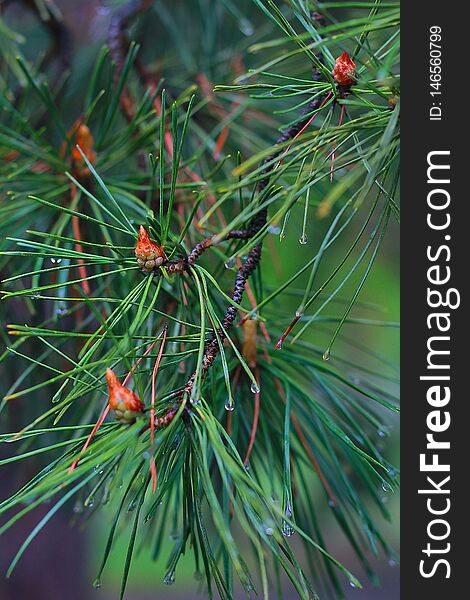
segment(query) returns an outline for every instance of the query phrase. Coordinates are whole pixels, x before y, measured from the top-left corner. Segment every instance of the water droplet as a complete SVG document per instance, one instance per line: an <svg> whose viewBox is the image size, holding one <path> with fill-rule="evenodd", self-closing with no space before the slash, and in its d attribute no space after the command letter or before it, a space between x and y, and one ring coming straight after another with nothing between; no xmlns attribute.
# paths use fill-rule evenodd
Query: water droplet
<svg viewBox="0 0 470 600"><path fill-rule="evenodd" d="M304 245L306 245L308 242L308 236L306 234L302 234L300 238L299 239L299 244Z"/></svg>
<svg viewBox="0 0 470 600"><path fill-rule="evenodd" d="M328 348L324 353L322 357L323 360L325 361L329 361L330 359L330 351Z"/></svg>
<svg viewBox="0 0 470 600"><path fill-rule="evenodd" d="M390 558L388 562L389 566L391 567L395 567L399 564L398 563L395 559L391 558Z"/></svg>
<svg viewBox="0 0 470 600"><path fill-rule="evenodd" d="M271 526L263 525L263 529L266 535L271 536L273 535L274 531L274 530Z"/></svg>
<svg viewBox="0 0 470 600"><path fill-rule="evenodd" d="M94 504L94 498L89 496L88 499L87 497L84 503L84 506L90 509L93 508Z"/></svg>
<svg viewBox="0 0 470 600"><path fill-rule="evenodd" d="M397 472L395 468L394 467L390 467L388 468L388 472L390 476L390 477L395 478L397 476Z"/></svg>
<svg viewBox="0 0 470 600"><path fill-rule="evenodd" d="M358 586L355 581L351 580L350 579L349 584L350 586L354 588L357 588Z"/></svg>
<svg viewBox="0 0 470 600"><path fill-rule="evenodd" d="M380 438L384 438L388 436L390 432L388 428L385 425L377 430L377 434Z"/></svg>
<svg viewBox="0 0 470 600"><path fill-rule="evenodd" d="M235 266L236 262L234 257L230 257L225 263L225 267L228 269L233 269Z"/></svg>
<svg viewBox="0 0 470 600"><path fill-rule="evenodd" d="M73 512L76 514L80 514L83 513L83 505L81 501L79 500L77 500L73 508Z"/></svg>
<svg viewBox="0 0 470 600"><path fill-rule="evenodd" d="M286 537L291 537L295 532L291 526L285 521L284 521L282 525L282 534Z"/></svg>
<svg viewBox="0 0 470 600"><path fill-rule="evenodd" d="M393 490L391 486L386 482L382 482L381 486L383 491L387 493L392 492Z"/></svg>
<svg viewBox="0 0 470 600"><path fill-rule="evenodd" d="M59 265L62 261L62 259L60 258L56 258L52 257L51 256L50 261L52 264L56 264Z"/></svg>
<svg viewBox="0 0 470 600"><path fill-rule="evenodd" d="M295 532L294 530L287 521L283 520L282 527L282 534L286 537L291 537ZM293 515L289 499L287 497L286 502L286 506L284 512L284 517L287 519L292 520Z"/></svg>
<svg viewBox="0 0 470 600"><path fill-rule="evenodd" d="M96 589L102 588L101 587L102 584L100 579L98 578L96 578L93 582L92 586Z"/></svg>
<svg viewBox="0 0 470 600"><path fill-rule="evenodd" d="M251 22L246 19L242 19L240 22L240 29L242 33L246 36L252 36L254 32L254 28Z"/></svg>
<svg viewBox="0 0 470 600"><path fill-rule="evenodd" d="M169 585L173 585L173 584L175 581L175 573L173 569L169 571L164 578L164 584Z"/></svg>
<svg viewBox="0 0 470 600"><path fill-rule="evenodd" d="M128 506L128 512L133 512L131 511L135 510L136 506L137 503L135 499L131 501Z"/></svg>
<svg viewBox="0 0 470 600"><path fill-rule="evenodd" d="M267 229L268 233L272 234L277 235L279 234L281 230L279 226L273 225L269 225Z"/></svg>
<svg viewBox="0 0 470 600"><path fill-rule="evenodd" d="M101 466L102 465L99 464L95 465L94 470L94 471L98 472L100 470Z"/></svg>
<svg viewBox="0 0 470 600"><path fill-rule="evenodd" d="M331 508L335 508L336 506L336 504L334 500L330 499L328 502L328 506Z"/></svg>
<svg viewBox="0 0 470 600"><path fill-rule="evenodd" d="M58 316L62 316L66 314L68 311L66 306L65 303L61 302L59 302L58 305L56 312Z"/></svg>
<svg viewBox="0 0 470 600"><path fill-rule="evenodd" d="M224 406L226 411L232 412L235 408L235 404L233 398L228 398Z"/></svg>
<svg viewBox="0 0 470 600"><path fill-rule="evenodd" d="M254 394L258 394L260 391L260 387L254 382L253 382L250 387L251 392Z"/></svg>

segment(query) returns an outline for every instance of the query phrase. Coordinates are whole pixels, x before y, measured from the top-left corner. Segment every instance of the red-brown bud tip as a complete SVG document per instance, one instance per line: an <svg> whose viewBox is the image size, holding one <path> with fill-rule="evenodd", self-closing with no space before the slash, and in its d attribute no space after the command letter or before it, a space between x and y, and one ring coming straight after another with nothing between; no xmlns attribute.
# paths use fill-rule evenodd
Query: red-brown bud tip
<svg viewBox="0 0 470 600"><path fill-rule="evenodd" d="M160 247L150 240L148 233L144 227L140 226L138 235L138 239L135 251L136 258L143 271L147 273L152 273L156 268L161 266L167 259L162 247Z"/></svg>
<svg viewBox="0 0 470 600"><path fill-rule="evenodd" d="M82 152L91 164L94 164L96 159L96 153L93 148L94 142L90 129L85 124L79 124L75 132L75 143L72 149L72 155L74 174L79 177L88 177L91 173L81 153ZM81 151L77 148L78 145L80 147Z"/></svg>
<svg viewBox="0 0 470 600"><path fill-rule="evenodd" d="M338 85L345 86L350 86L354 84L356 80L356 74L355 72L356 66L354 62L345 50L340 57L336 59L334 68L332 72L335 81Z"/></svg>
<svg viewBox="0 0 470 600"><path fill-rule="evenodd" d="M149 256L152 258L162 256L162 251L160 247L150 240L148 233L145 228L141 225L139 229L137 245L136 244L135 253L138 258L149 258Z"/></svg>
<svg viewBox="0 0 470 600"><path fill-rule="evenodd" d="M116 417L121 423L126 424L134 422L138 414L143 412L144 405L135 393L129 390L121 384L113 371L107 367L106 376L109 393L109 405L111 410L115 411Z"/></svg>

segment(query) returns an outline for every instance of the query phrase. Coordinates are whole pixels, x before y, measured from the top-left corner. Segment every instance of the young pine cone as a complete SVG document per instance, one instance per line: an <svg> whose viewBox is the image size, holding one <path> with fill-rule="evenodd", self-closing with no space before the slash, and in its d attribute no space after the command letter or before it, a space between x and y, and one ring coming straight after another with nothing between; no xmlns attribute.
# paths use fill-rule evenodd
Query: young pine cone
<svg viewBox="0 0 470 600"><path fill-rule="evenodd" d="M356 66L354 62L345 50L340 57L336 59L332 74L335 81L339 86L349 88L356 82Z"/></svg>
<svg viewBox="0 0 470 600"><path fill-rule="evenodd" d="M122 424L132 424L136 419L138 415L142 413L144 409L144 405L135 393L129 390L121 384L113 371L108 367L106 374L109 392L109 406L114 412L117 420Z"/></svg>
<svg viewBox="0 0 470 600"><path fill-rule="evenodd" d="M161 266L166 261L166 256L163 250L163 247L160 247L150 240L149 236L146 230L143 226L140 226L137 244L135 249L135 253L138 263L142 268L145 273L150 273L157 267Z"/></svg>

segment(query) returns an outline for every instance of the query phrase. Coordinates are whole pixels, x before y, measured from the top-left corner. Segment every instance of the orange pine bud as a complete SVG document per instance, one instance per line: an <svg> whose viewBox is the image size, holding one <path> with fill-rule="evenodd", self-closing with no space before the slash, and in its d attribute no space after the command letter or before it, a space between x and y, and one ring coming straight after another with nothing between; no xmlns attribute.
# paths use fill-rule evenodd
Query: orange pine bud
<svg viewBox="0 0 470 600"><path fill-rule="evenodd" d="M96 154L93 148L94 142L90 129L85 124L79 124L75 132L75 143L79 146L83 153L92 165L96 159ZM74 169L77 175L82 177L90 175L90 171L77 147L72 148L72 158L74 165Z"/></svg>
<svg viewBox="0 0 470 600"><path fill-rule="evenodd" d="M121 384L113 371L109 367L106 372L109 394L109 407L113 410L118 421L123 424L130 424L134 422L139 414L144 411L144 405L135 393L129 390Z"/></svg>
<svg viewBox="0 0 470 600"><path fill-rule="evenodd" d="M148 233L144 227L140 225L137 244L135 249L135 253L138 263L144 272L148 273L152 272L154 268L162 265L166 258L166 256L163 250L163 246L160 247L150 240Z"/></svg>
<svg viewBox="0 0 470 600"><path fill-rule="evenodd" d="M353 85L356 80L355 76L356 76L355 70L356 66L354 62L345 50L340 57L336 59L334 68L332 72L335 81L338 85L348 87Z"/></svg>

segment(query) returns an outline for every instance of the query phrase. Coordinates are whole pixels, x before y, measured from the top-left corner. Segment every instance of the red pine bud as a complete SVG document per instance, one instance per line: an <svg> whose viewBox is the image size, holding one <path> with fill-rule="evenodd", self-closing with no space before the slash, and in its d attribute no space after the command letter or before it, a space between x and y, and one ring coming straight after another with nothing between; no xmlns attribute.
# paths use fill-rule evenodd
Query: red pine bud
<svg viewBox="0 0 470 600"><path fill-rule="evenodd" d="M121 384L113 371L109 367L106 372L109 394L109 407L113 410L118 421L123 424L130 424L134 422L139 414L144 411L144 405L135 393L129 390Z"/></svg>
<svg viewBox="0 0 470 600"><path fill-rule="evenodd" d="M135 251L138 263L144 272L148 273L152 272L154 268L162 265L166 257L162 247L160 247L150 240L148 233L144 227L140 226L138 235L138 239Z"/></svg>
<svg viewBox="0 0 470 600"><path fill-rule="evenodd" d="M79 146L83 153L92 165L96 159L96 154L93 147L94 145L94 140L90 130L85 124L79 124L75 133L75 144ZM76 145L72 150L72 157L74 169L74 173L79 177L87 177L90 175L90 171Z"/></svg>
<svg viewBox="0 0 470 600"><path fill-rule="evenodd" d="M356 76L355 70L356 66L354 62L345 50L340 57L336 59L334 68L332 74L336 83L341 86L352 86L356 80L355 76Z"/></svg>

